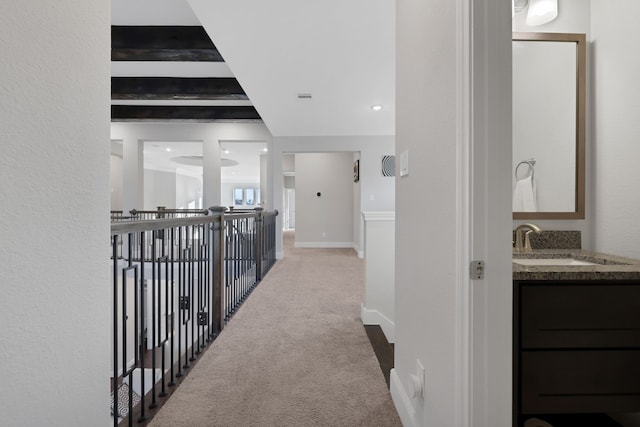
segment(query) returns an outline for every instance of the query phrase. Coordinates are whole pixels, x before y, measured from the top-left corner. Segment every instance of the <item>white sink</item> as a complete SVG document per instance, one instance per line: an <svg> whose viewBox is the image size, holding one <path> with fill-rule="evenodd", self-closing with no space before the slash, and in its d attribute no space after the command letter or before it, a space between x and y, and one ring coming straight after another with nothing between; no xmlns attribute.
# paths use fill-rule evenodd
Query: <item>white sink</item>
<svg viewBox="0 0 640 427"><path fill-rule="evenodd" d="M513 262L521 265L536 266L580 266L597 265L599 264L574 259L572 258L556 258L548 259L526 258L514 258Z"/></svg>

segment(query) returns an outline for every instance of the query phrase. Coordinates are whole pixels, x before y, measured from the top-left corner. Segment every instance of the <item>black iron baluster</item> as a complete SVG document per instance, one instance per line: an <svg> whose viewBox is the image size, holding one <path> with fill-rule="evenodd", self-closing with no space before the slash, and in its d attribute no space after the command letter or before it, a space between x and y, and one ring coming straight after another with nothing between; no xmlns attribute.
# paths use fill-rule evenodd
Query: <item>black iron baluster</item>
<svg viewBox="0 0 640 427"><path fill-rule="evenodd" d="M127 355L128 351L127 340L128 336L127 331L128 310L127 297L127 291L128 285L127 274L130 270L134 272L133 284L134 288L134 340L137 335L137 323L135 317L138 309L135 305L137 301L138 277L138 266L133 265L130 259L127 267L122 269L122 330L122 368L123 372L122 377L124 381L125 376L129 376L128 408L129 420L129 425L133 425L133 419L132 415L133 405L133 373L138 365L137 350L137 340L134 341L134 362L131 369L127 369Z"/></svg>
<svg viewBox="0 0 640 427"><path fill-rule="evenodd" d="M178 243L179 269L178 286L177 284L178 292L179 309L178 316L178 372L175 377L183 377L182 353L181 349L182 337L182 328L184 320L184 311L183 307L185 272L185 265L183 249L183 227L178 227Z"/></svg>
<svg viewBox="0 0 640 427"><path fill-rule="evenodd" d="M156 272L157 263L156 256L156 242L158 235L158 231L153 229L151 240L151 268L152 272L151 285L151 300L148 305L151 309L151 370L152 374L151 376L152 386L151 384L152 401L149 407L153 409L153 408L157 407L155 374L156 370L156 350L157 346L156 323L156 319L158 314L156 311L156 302L159 298L156 291L158 278ZM147 341L149 341L149 337L147 334ZM148 289L147 291L147 298L148 296ZM148 350L148 343L146 347Z"/></svg>
<svg viewBox="0 0 640 427"><path fill-rule="evenodd" d="M117 255L118 235L112 237L113 282L113 364L114 368L112 381L113 393L113 409L114 427L117 427L118 423L118 379L119 375L118 370L118 306L117 302L118 300L117 284L118 274L118 257Z"/></svg>
<svg viewBox="0 0 640 427"><path fill-rule="evenodd" d="M198 231L198 238L197 245L194 243L194 248L196 252L196 258L194 264L195 270L197 273L197 279L196 277L197 284L196 288L197 292L197 311L196 313L197 317L193 320L197 319L196 332L197 330L197 342L194 336L194 338L192 346L196 347L195 351L195 355L199 355L201 352L201 324L202 300L202 267L201 260L202 254L200 242L201 238L200 233L200 226L196 226L196 230Z"/></svg>
<svg viewBox="0 0 640 427"><path fill-rule="evenodd" d="M140 234L140 304L140 322L142 343L140 348L136 350L140 352L140 367L141 389L141 412L137 422L142 422L147 419L145 401L145 369L144 350L147 346L146 342L148 338L146 333L145 310L145 269L145 255L145 233L143 230Z"/></svg>
<svg viewBox="0 0 640 427"><path fill-rule="evenodd" d="M175 232L176 228L172 226L170 234L171 247L170 251L171 261L171 295L170 300L171 316L167 318L170 322L170 330L171 328L170 337L170 368L171 374L169 385L170 387L175 385L175 377L174 366L175 362L174 358L175 348L175 265L178 261L175 256Z"/></svg>
<svg viewBox="0 0 640 427"><path fill-rule="evenodd" d="M212 224L208 224L206 227L207 242L208 241L206 253L207 257L207 269L208 273L207 277L208 297L209 319L208 328L208 342L212 342L215 338L215 317L214 315L216 310L215 303L215 283L214 279L215 269L215 264L214 253L215 247L214 228Z"/></svg>
<svg viewBox="0 0 640 427"><path fill-rule="evenodd" d="M167 395L166 388L166 344L168 341L168 306L169 290L168 259L165 248L166 238L169 230L163 230L160 236L161 238L161 255L158 259L158 275L159 279L158 288L160 297L158 300L158 345L161 350L161 390L158 397L163 397ZM162 295L163 295L161 283L162 273L161 264L164 263L164 290L165 314L164 319L162 317ZM162 326L163 320L164 320L164 328L165 334L163 340L162 333Z"/></svg>
<svg viewBox="0 0 640 427"><path fill-rule="evenodd" d="M227 287L226 291L227 305L227 314L226 316L227 322L231 315L231 309L233 302L233 285L233 249L232 220L230 220L224 224L227 231L227 250L225 256L225 261L227 265Z"/></svg>
<svg viewBox="0 0 640 427"><path fill-rule="evenodd" d="M235 280L235 292L233 312L235 314L238 306L240 290L239 287L241 270L240 259L240 247L241 243L240 238L240 234L238 231L238 222L239 221L235 220L235 249L235 267L236 271Z"/></svg>
<svg viewBox="0 0 640 427"><path fill-rule="evenodd" d="M195 316L196 303L195 296L195 252L194 229L194 225L189 226L191 238L190 240L189 257L189 289L190 309L191 335L190 341L191 349L191 355L188 361L195 361L195 344L196 340L195 333L196 333L195 326L196 317Z"/></svg>

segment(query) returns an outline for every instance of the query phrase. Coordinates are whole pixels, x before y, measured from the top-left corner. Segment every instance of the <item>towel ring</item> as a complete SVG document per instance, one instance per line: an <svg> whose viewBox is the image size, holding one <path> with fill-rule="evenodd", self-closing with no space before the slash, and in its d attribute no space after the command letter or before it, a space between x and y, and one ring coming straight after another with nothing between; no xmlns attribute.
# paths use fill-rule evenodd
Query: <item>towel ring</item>
<svg viewBox="0 0 640 427"><path fill-rule="evenodd" d="M518 176L518 169L523 165L527 165L529 168L530 175L533 180L535 171L534 166L536 162L534 158L530 158L532 159L524 160L518 163L515 169L515 176L516 180L521 180ZM527 178L526 174L523 178Z"/></svg>

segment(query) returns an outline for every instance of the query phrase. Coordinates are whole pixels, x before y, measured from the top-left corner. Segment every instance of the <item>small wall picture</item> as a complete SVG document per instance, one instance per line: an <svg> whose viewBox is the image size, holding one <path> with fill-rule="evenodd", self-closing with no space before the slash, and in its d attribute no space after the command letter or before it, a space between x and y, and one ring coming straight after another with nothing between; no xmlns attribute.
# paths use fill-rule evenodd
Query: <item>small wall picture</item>
<svg viewBox="0 0 640 427"><path fill-rule="evenodd" d="M356 160L354 163L354 182L358 182L359 180L359 160Z"/></svg>

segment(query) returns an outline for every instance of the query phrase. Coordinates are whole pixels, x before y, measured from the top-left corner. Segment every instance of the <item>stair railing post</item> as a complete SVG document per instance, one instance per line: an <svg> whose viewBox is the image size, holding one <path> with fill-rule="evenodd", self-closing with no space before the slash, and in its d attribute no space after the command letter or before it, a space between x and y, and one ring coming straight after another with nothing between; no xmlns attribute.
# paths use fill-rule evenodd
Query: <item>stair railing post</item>
<svg viewBox="0 0 640 427"><path fill-rule="evenodd" d="M224 295L224 282L223 278L224 270L223 265L224 243L224 227L225 221L224 216L225 208L217 206L210 208L215 218L213 225L213 260L214 267L213 276L214 308L213 306L214 325L218 335L224 327L225 306Z"/></svg>
<svg viewBox="0 0 640 427"><path fill-rule="evenodd" d="M255 228L257 236L254 242L254 250L256 265L256 284L262 280L262 268L263 252L264 230L263 212L263 208L256 208Z"/></svg>

